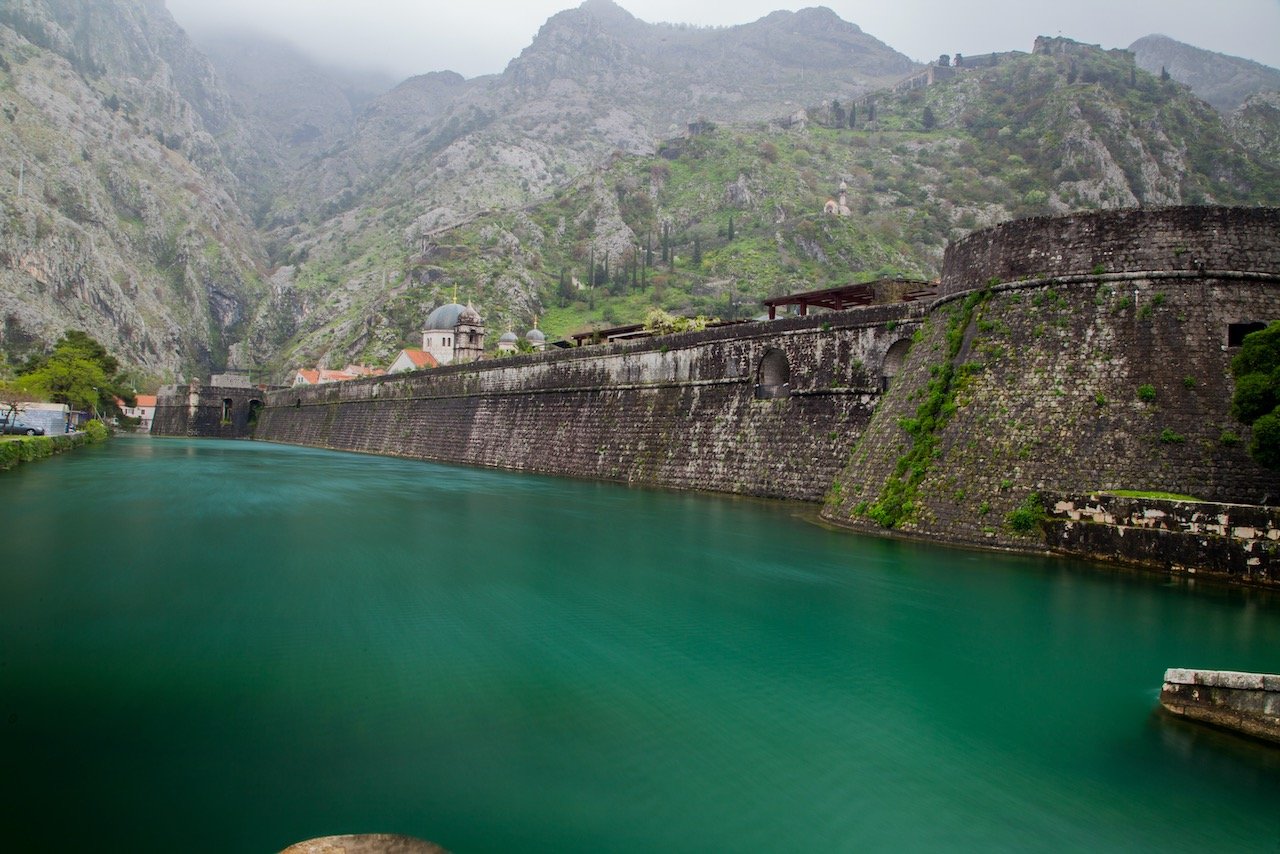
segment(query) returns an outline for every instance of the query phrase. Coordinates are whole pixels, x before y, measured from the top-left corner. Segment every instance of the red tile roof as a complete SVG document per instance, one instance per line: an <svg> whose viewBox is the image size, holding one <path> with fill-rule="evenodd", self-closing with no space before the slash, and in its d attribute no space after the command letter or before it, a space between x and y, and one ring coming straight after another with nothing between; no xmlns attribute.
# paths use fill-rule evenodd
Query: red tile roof
<svg viewBox="0 0 1280 854"><path fill-rule="evenodd" d="M431 368L438 367L438 362L430 353L420 349L412 348L407 348L401 351L407 356L414 365L419 368Z"/></svg>

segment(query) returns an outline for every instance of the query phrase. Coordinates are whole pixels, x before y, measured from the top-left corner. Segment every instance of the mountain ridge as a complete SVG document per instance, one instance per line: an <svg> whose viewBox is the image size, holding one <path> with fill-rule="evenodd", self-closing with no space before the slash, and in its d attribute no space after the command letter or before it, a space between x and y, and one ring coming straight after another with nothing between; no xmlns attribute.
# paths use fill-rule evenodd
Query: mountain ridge
<svg viewBox="0 0 1280 854"><path fill-rule="evenodd" d="M1224 113L1229 113L1237 109L1255 93L1280 91L1280 71L1255 61L1202 49L1159 34L1152 34L1137 40L1128 49L1134 53L1138 66L1155 75L1165 71L1174 79L1189 86L1197 95Z"/></svg>
<svg viewBox="0 0 1280 854"><path fill-rule="evenodd" d="M1132 54L1050 39L1033 55L1009 53L968 60L961 69L925 69L824 7L775 12L747 24L710 28L645 23L609 0L592 0L552 16L500 74L470 78L444 71L411 77L384 91L348 81L291 48L241 36L197 52L160 2L23 0L0 11L0 177L28 191L1 201L6 227L0 238L0 342L11 361L52 342L68 326L84 327L148 378L251 367L282 377L296 364L381 359L410 341L423 313L457 289L484 304L492 326L524 327L540 316L549 331L641 317L648 306L739 315L750 298L881 274L931 276L947 239L1014 216L1136 204L1275 202L1280 103L1257 94L1227 120L1178 85L1136 68ZM850 188L848 217L825 218L821 210L843 180Z"/></svg>

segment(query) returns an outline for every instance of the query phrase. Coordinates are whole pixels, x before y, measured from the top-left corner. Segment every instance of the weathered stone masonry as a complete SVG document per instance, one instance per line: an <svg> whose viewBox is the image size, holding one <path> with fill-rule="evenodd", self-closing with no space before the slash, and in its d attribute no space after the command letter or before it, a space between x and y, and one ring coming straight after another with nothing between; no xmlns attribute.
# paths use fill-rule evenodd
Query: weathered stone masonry
<svg viewBox="0 0 1280 854"><path fill-rule="evenodd" d="M258 414L265 405L266 394L257 388L210 386L194 383L189 386L170 386L162 388L159 393L151 433L158 436L193 436L213 438L247 438L252 435Z"/></svg>
<svg viewBox="0 0 1280 854"><path fill-rule="evenodd" d="M664 486L819 501L869 418L894 359L885 355L917 328L920 304L900 304L861 311L740 326L605 347L584 348L387 377L273 392L254 435L261 439L353 451Z"/></svg>
<svg viewBox="0 0 1280 854"><path fill-rule="evenodd" d="M953 364L964 367L950 392L954 412L935 430L936 450L915 490L913 513L900 529L930 538L1011 547L1043 547L1042 535L1013 532L1006 517L1035 491L1051 504L1059 496L1118 489L1188 493L1209 501L1252 503L1280 495L1280 477L1257 467L1245 453L1249 432L1229 416L1232 326L1280 319L1280 210L1175 208L1143 211L1122 211L1014 222L975 234L949 248L944 261L943 297L930 311L896 383L885 397L833 489L823 516L839 524L873 530L868 513L885 492L897 462L912 445L903 423L916 415L932 371L946 353L948 320L958 314L962 299L988 288L991 294L977 300Z"/></svg>

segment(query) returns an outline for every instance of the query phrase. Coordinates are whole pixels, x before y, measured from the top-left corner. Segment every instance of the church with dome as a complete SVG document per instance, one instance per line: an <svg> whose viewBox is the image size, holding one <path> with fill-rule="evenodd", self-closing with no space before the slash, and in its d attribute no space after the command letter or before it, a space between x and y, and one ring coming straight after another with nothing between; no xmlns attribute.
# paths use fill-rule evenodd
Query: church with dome
<svg viewBox="0 0 1280 854"><path fill-rule="evenodd" d="M486 328L480 314L469 304L465 306L457 303L449 303L432 310L425 323L422 349L433 357L441 365L479 360L483 355Z"/></svg>

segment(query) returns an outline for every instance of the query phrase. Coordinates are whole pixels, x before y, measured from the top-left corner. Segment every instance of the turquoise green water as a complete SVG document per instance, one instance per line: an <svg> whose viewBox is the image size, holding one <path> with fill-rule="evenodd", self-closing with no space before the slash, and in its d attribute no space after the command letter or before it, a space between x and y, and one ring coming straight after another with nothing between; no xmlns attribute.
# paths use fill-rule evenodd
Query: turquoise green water
<svg viewBox="0 0 1280 854"><path fill-rule="evenodd" d="M270 851L314 835L400 831L471 851L1274 850L1280 845L1280 754L1153 716L1166 666L1280 671L1280 607L1274 598L1181 586L1065 562L941 549L830 532L808 523L794 507L245 443L126 439L0 474L0 690L6 850Z"/></svg>

